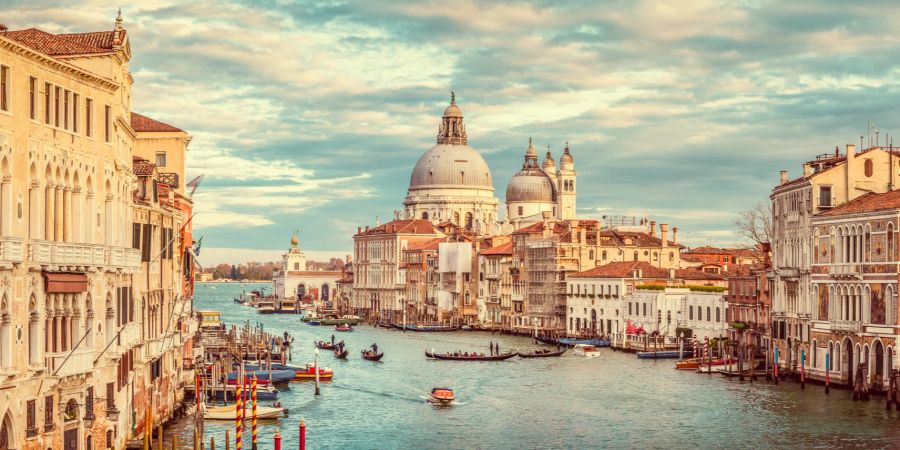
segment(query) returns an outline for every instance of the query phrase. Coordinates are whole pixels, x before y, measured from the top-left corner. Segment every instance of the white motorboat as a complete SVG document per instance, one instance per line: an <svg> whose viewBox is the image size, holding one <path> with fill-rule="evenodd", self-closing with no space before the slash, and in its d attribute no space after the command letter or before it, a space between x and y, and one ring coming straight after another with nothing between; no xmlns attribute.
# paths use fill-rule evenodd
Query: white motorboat
<svg viewBox="0 0 900 450"><path fill-rule="evenodd" d="M600 352L598 348L592 345L582 344L578 344L574 346L573 352L576 356L591 357L600 357Z"/></svg>
<svg viewBox="0 0 900 450"><path fill-rule="evenodd" d="M219 420L235 420L236 413L234 404L229 405L214 407L206 407L204 414L204 419ZM257 419L276 419L281 417L284 412L284 408L278 407L257 406ZM248 406L246 414L247 419L251 419L251 410Z"/></svg>

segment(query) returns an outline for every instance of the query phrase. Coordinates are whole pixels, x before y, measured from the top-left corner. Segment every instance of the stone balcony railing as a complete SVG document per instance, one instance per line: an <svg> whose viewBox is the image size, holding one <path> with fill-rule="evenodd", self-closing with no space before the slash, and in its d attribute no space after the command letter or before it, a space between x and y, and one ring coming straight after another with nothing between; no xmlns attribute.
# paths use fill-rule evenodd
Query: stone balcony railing
<svg viewBox="0 0 900 450"><path fill-rule="evenodd" d="M858 333L861 329L861 322L857 321L839 320L831 321L831 327L832 331L836 331L853 332Z"/></svg>
<svg viewBox="0 0 900 450"><path fill-rule="evenodd" d="M831 271L832 275L859 275L861 272L861 265L857 263L845 263L841 264L832 264Z"/></svg>
<svg viewBox="0 0 900 450"><path fill-rule="evenodd" d="M80 349L73 352L66 352L48 353L46 356L46 366L50 375L54 375L58 377L64 377L85 374L92 372L94 367L93 361L94 357L94 351L87 349Z"/></svg>
<svg viewBox="0 0 900 450"><path fill-rule="evenodd" d="M117 267L140 269L140 253L137 249L121 247L113 247L94 244L48 241L42 240L30 240L27 253L28 261L39 264L46 265L73 266ZM0 240L0 254L5 255L6 242ZM12 249L16 247L11 244Z"/></svg>
<svg viewBox="0 0 900 450"><path fill-rule="evenodd" d="M2 237L0 240L0 261L11 263L22 263L24 260L25 252L24 239L12 237Z"/></svg>

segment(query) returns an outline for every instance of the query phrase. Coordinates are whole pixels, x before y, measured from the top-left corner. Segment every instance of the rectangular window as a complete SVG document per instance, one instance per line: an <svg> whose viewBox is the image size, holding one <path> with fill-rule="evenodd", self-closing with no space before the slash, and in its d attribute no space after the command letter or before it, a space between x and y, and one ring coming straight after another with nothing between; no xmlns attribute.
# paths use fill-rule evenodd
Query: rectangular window
<svg viewBox="0 0 900 450"><path fill-rule="evenodd" d="M133 223L133 233L132 248L137 249L141 249L141 224L137 223Z"/></svg>
<svg viewBox="0 0 900 450"><path fill-rule="evenodd" d="M73 93L72 102L72 131L78 134L78 123L79 101L79 96L77 93Z"/></svg>
<svg viewBox="0 0 900 450"><path fill-rule="evenodd" d="M60 102L62 94L62 89L59 87L54 87L54 125L58 128L60 125Z"/></svg>
<svg viewBox="0 0 900 450"><path fill-rule="evenodd" d="M9 68L6 66L0 66L0 110L4 111L9 112Z"/></svg>
<svg viewBox="0 0 900 450"><path fill-rule="evenodd" d="M33 437L37 435L36 416L36 400L28 400L26 404L26 437Z"/></svg>
<svg viewBox="0 0 900 450"><path fill-rule="evenodd" d="M142 252L142 262L150 262L151 246L152 224L142 224L142 244L141 248Z"/></svg>
<svg viewBox="0 0 900 450"><path fill-rule="evenodd" d="M157 153L156 151L156 165L159 167L166 167L167 163L167 156L166 152L162 151L158 151Z"/></svg>
<svg viewBox="0 0 900 450"><path fill-rule="evenodd" d="M106 384L106 406L107 410L115 409L115 383L110 382Z"/></svg>
<svg viewBox="0 0 900 450"><path fill-rule="evenodd" d="M30 77L29 82L30 95L29 100L29 105L30 117L32 120L36 120L36 100L37 79L34 77Z"/></svg>
<svg viewBox="0 0 900 450"><path fill-rule="evenodd" d="M69 109L70 91L64 89L63 102L63 128L69 130Z"/></svg>
<svg viewBox="0 0 900 450"><path fill-rule="evenodd" d="M45 117L45 123L49 125L51 122L51 86L49 83L45 83L44 88L44 95L45 103L44 107Z"/></svg>
<svg viewBox="0 0 900 450"><path fill-rule="evenodd" d="M88 387L87 390L85 402L86 416L93 416L94 394L94 387Z"/></svg>
<svg viewBox="0 0 900 450"><path fill-rule="evenodd" d="M832 195L831 186L820 186L819 191L819 206L829 208L832 206Z"/></svg>
<svg viewBox="0 0 900 450"><path fill-rule="evenodd" d="M85 107L85 114L86 134L89 138L93 136L93 127L92 129L93 119L92 113L93 107L93 100L89 98L86 98Z"/></svg>
<svg viewBox="0 0 900 450"><path fill-rule="evenodd" d="M108 105L104 105L104 124L105 128L104 132L105 140L107 143L111 142L111 107Z"/></svg>
<svg viewBox="0 0 900 450"><path fill-rule="evenodd" d="M45 397L45 421L44 428L45 432L53 431L54 427L54 395L49 396Z"/></svg>

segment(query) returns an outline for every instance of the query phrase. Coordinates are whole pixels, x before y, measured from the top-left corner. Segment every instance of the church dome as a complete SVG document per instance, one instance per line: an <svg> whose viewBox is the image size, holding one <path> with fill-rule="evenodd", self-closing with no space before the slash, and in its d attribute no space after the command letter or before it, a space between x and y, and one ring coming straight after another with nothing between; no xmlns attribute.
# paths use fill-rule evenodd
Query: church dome
<svg viewBox="0 0 900 450"><path fill-rule="evenodd" d="M412 173L409 190L436 187L467 187L493 190L492 180L489 167L480 154L474 149L467 145L437 144L420 157Z"/></svg>
<svg viewBox="0 0 900 450"><path fill-rule="evenodd" d="M555 202L553 184L545 172L536 168L524 168L515 174L507 185L506 194L506 202Z"/></svg>

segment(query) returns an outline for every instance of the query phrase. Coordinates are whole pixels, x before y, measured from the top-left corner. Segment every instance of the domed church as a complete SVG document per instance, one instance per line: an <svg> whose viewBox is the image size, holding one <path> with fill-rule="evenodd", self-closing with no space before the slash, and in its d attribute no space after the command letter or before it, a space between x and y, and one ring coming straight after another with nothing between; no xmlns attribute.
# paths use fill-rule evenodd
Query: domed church
<svg viewBox="0 0 900 450"><path fill-rule="evenodd" d="M455 94L451 93L451 104L445 109L437 136L437 143L421 156L412 173L407 196L404 203L407 218L429 219L435 223L449 221L469 229L485 231L485 225L495 223L497 219L498 201L495 196L489 167L480 154L468 144L462 113L455 100Z"/></svg>
<svg viewBox="0 0 900 450"><path fill-rule="evenodd" d="M567 143L557 169L549 148L541 166L539 166L537 153L530 138L522 169L511 178L506 190L506 219L501 222L498 216L498 201L495 196L490 169L480 154L468 144L462 112L455 100L455 94L451 93L451 102L444 112L437 136L437 143L421 156L412 173L407 197L404 202L406 218L425 219L435 223L450 222L481 234L504 233L541 220L545 211L558 219L574 219L576 202L574 162ZM395 211L395 219L401 214Z"/></svg>

